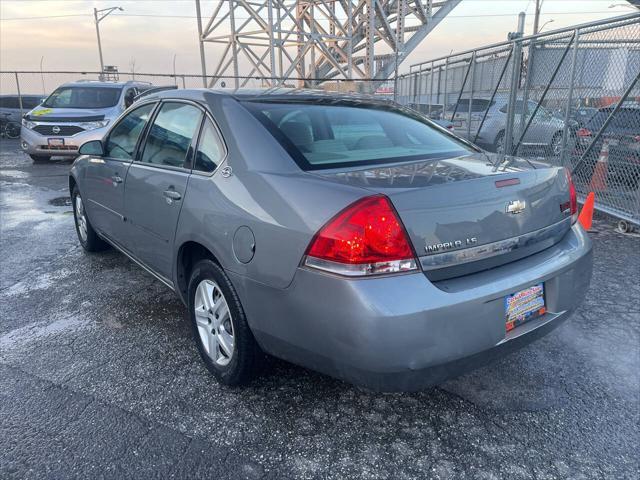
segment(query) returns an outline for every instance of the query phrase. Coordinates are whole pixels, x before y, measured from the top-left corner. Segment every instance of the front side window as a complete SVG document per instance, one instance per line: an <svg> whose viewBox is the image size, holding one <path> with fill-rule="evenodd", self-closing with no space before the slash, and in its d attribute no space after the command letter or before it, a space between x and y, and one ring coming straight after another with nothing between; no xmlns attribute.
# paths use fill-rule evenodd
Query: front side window
<svg viewBox="0 0 640 480"><path fill-rule="evenodd" d="M43 106L49 108L68 108L91 109L108 108L117 105L120 95L122 91L122 87L99 87L77 86L69 86L56 89L44 102Z"/></svg>
<svg viewBox="0 0 640 480"><path fill-rule="evenodd" d="M105 146L106 156L113 158L127 160L132 160L136 145L144 127L155 105L156 104L147 104L136 109L126 115L114 128L109 134Z"/></svg>
<svg viewBox="0 0 640 480"><path fill-rule="evenodd" d="M200 123L202 115L201 110L190 104L168 102L163 104L149 131L141 160L141 162L158 165L176 167L183 167L192 139Z"/></svg>
<svg viewBox="0 0 640 480"><path fill-rule="evenodd" d="M206 120L202 130L196 155L194 166L194 170L209 173L213 172L224 156L224 148L216 130L212 123L208 120Z"/></svg>
<svg viewBox="0 0 640 480"><path fill-rule="evenodd" d="M245 101L245 105L289 152L302 169L309 170L399 162L435 158L443 158L467 154L473 151L470 147L433 127L418 115L413 115L393 107L355 104L347 101L340 104L329 104L305 102L267 102Z"/></svg>

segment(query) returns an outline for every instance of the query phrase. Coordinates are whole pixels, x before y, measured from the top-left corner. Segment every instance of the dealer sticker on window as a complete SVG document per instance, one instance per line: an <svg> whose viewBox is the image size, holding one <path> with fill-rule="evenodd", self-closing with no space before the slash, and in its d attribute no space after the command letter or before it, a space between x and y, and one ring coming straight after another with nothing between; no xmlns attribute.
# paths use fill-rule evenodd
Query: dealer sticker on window
<svg viewBox="0 0 640 480"><path fill-rule="evenodd" d="M546 310L544 296L544 283L538 284L505 297L506 327L507 332L528 321L539 317L545 314Z"/></svg>

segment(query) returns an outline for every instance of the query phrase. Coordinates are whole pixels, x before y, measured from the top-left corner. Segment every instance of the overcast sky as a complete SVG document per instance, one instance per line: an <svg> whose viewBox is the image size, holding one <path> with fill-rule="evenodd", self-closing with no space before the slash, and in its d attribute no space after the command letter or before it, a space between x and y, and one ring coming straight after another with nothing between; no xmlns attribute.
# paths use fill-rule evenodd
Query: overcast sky
<svg viewBox="0 0 640 480"><path fill-rule="evenodd" d="M119 66L120 71L128 71L133 60L137 72L171 72L174 53L178 73L200 73L194 0L0 0L0 66L2 70L39 70L42 56L44 70L99 70L95 30L92 13L94 7L101 8L121 5L125 11L116 13L100 23L105 63ZM401 69L405 70L411 64L444 54L506 39L507 33L516 29L518 11L527 12L526 32L531 33L535 0L463 0L461 4L444 20L410 56ZM554 21L544 27L548 30L633 12L622 0L544 0L540 25L550 20ZM211 13L213 1L203 0L204 11ZM211 66L216 52L210 49L209 56ZM161 19L147 15L162 15Z"/></svg>

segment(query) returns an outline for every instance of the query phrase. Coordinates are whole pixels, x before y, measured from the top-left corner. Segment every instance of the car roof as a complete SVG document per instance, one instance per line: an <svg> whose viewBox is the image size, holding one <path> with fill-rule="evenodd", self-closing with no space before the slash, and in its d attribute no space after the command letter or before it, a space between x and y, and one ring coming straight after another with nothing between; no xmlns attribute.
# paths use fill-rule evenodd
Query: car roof
<svg viewBox="0 0 640 480"><path fill-rule="evenodd" d="M622 110L635 111L640 110L640 103L634 102L625 102L620 106L620 110ZM609 113L609 112L613 111L614 108L616 108L616 104L615 104L604 107L602 107L597 111L601 112L605 112Z"/></svg>
<svg viewBox="0 0 640 480"><path fill-rule="evenodd" d="M0 98L16 98L20 97L25 98L45 98L46 96L47 95L37 94L19 94L21 95L15 94L0 94Z"/></svg>
<svg viewBox="0 0 640 480"><path fill-rule="evenodd" d="M256 89L202 89L172 89L150 94L143 98L148 99L176 99L205 100L205 94L231 98L238 100L265 101L295 101L315 103L341 102L359 103L392 105L393 102L382 97L373 95L346 93L331 91L308 89L282 88Z"/></svg>
<svg viewBox="0 0 640 480"><path fill-rule="evenodd" d="M140 85L144 85L146 86L151 84L147 82L131 81L110 81L88 80L84 79L65 83L59 86L61 87L77 86L90 87L103 87L123 87L128 85L133 86Z"/></svg>

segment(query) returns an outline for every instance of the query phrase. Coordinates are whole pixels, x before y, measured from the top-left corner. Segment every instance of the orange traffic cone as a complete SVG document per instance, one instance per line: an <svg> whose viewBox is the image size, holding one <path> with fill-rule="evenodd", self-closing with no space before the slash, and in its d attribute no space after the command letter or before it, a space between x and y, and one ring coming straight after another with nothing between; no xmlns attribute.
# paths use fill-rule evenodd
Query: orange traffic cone
<svg viewBox="0 0 640 480"><path fill-rule="evenodd" d="M604 191L607 187L608 164L609 150L609 139L604 139L600 154L596 163L589 187L591 191Z"/></svg>
<svg viewBox="0 0 640 480"><path fill-rule="evenodd" d="M590 192L587 197L578 218L579 222L586 231L590 231L592 226L592 222L594 210L594 206L595 196L594 192Z"/></svg>

